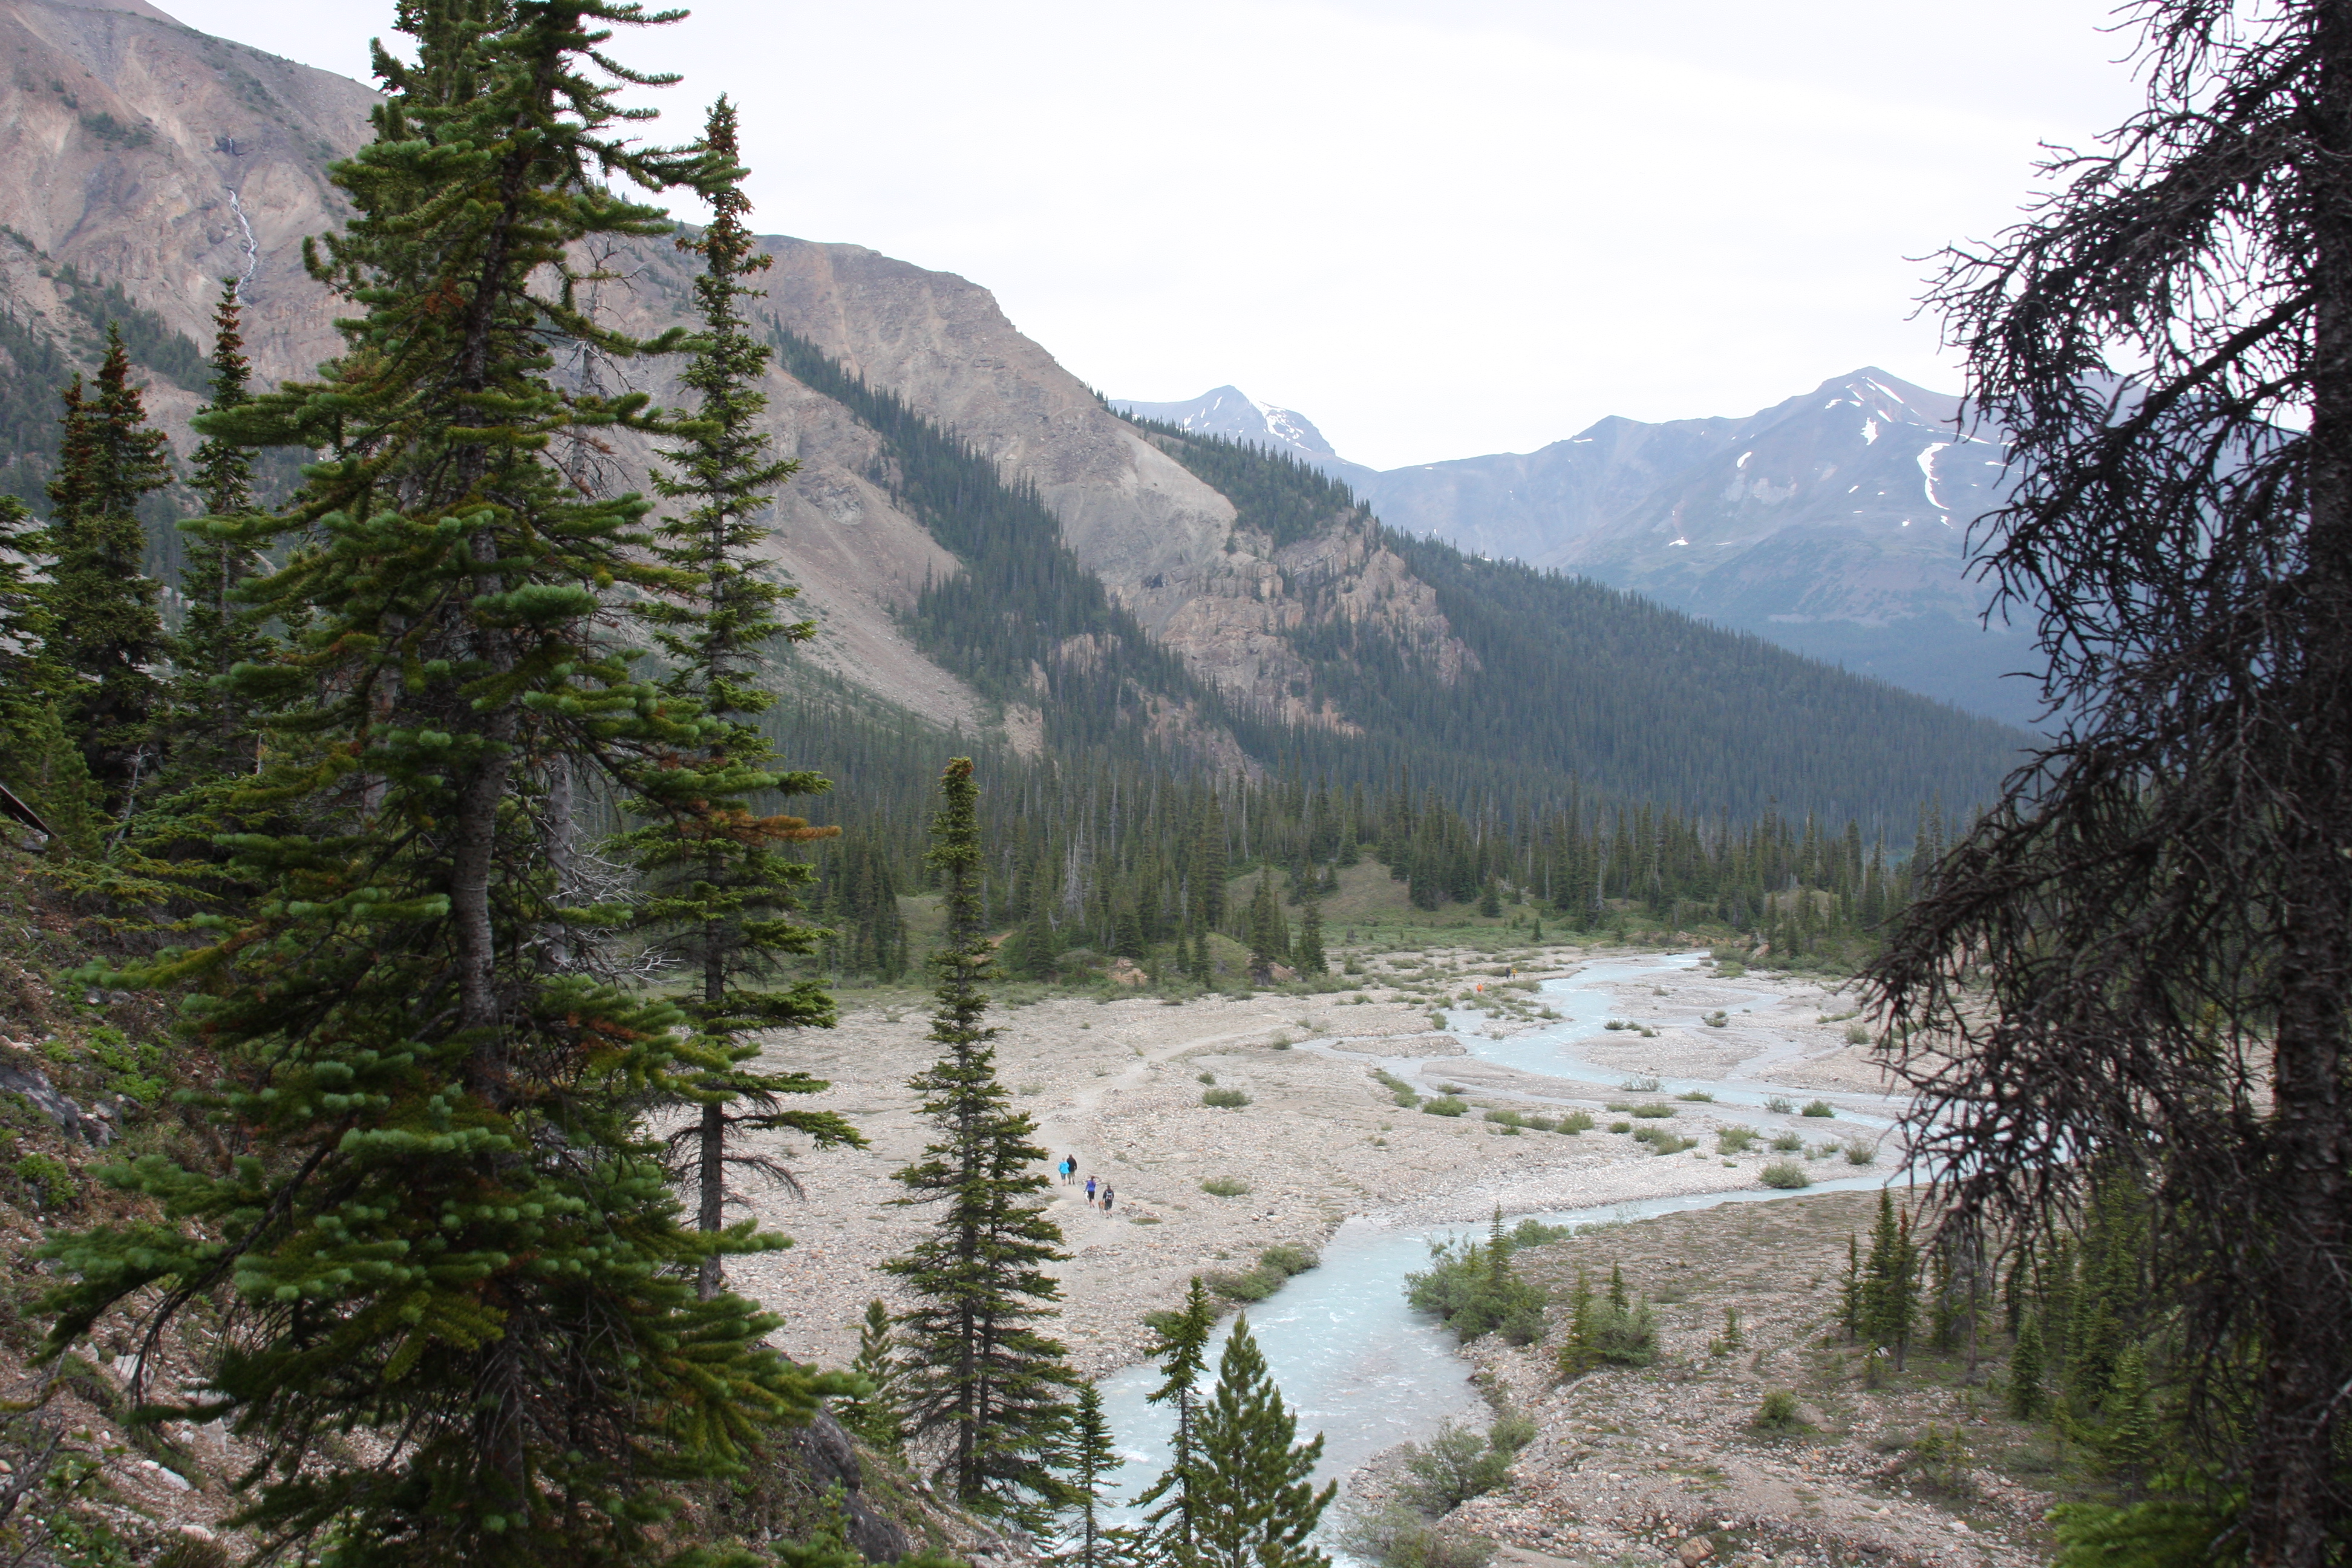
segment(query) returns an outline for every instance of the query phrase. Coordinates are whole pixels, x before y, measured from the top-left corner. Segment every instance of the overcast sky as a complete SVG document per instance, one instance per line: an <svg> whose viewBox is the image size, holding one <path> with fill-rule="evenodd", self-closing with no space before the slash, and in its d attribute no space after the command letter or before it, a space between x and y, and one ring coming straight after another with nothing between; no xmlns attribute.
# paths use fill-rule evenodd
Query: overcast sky
<svg viewBox="0 0 2352 1568"><path fill-rule="evenodd" d="M1748 413L1867 363L1933 387L1959 385L1932 321L1909 319L1933 250L2006 226L2032 190L2036 142L2084 142L2131 110L2137 96L2105 5L2084 0L1979 0L1966 6L1868 0L1198 0L1183 6L1067 0L869 0L814 6L772 0L699 0L689 21L614 43L627 63L684 72L684 84L652 95L682 139L720 90L740 100L760 229L862 245L988 286L1014 322L1084 380L1118 396L1175 401L1225 383L1308 415L1345 456L1381 467L1543 446L1612 413L1648 419ZM391 0L161 0L187 24L364 79L367 37L389 26Z"/></svg>

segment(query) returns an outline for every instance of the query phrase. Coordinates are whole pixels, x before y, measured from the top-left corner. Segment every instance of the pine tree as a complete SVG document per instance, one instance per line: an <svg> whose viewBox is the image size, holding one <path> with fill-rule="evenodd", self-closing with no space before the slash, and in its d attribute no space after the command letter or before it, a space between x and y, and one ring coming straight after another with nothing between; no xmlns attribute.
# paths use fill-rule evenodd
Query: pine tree
<svg viewBox="0 0 2352 1568"><path fill-rule="evenodd" d="M1148 1398L1150 1403L1172 1405L1171 1463L1138 1499L1137 1507L1160 1506L1146 1516L1146 1540L1160 1561L1184 1568L1197 1562L1200 1544L1202 1468L1198 1433L1200 1405L1198 1385L1205 1370L1207 1347L1215 1326L1216 1311L1200 1276L1192 1277L1183 1309L1159 1331L1159 1340L1149 1353L1160 1361L1163 1382Z"/></svg>
<svg viewBox="0 0 2352 1568"><path fill-rule="evenodd" d="M235 665L261 661L272 644L263 626L237 599L241 585L268 566L245 537L256 514L250 451L231 441L210 436L194 452L191 480L204 514L180 525L188 541L179 583L186 605L171 649L174 672L169 689L169 778L177 785L204 783L224 773L250 773L258 757L258 738L247 710L249 704L226 679ZM227 278L215 305L211 398L203 414L233 410L249 400L249 364L244 353L236 279ZM236 520L223 528L212 520Z"/></svg>
<svg viewBox="0 0 2352 1568"><path fill-rule="evenodd" d="M899 1450L904 1441L903 1420L899 1406L899 1388L902 1373L891 1320L884 1303L878 1298L869 1302L862 1321L858 1350L850 1370L865 1385L865 1390L839 1405L843 1424L872 1446L888 1454Z"/></svg>
<svg viewBox="0 0 2352 1568"><path fill-rule="evenodd" d="M1324 1445L1320 1435L1305 1443L1297 1442L1297 1423L1274 1384L1244 1315L1236 1317L1221 1359L1217 1386L1200 1415L1198 1427L1201 1468L1198 1562L1206 1568L1328 1568L1328 1557L1307 1542L1337 1490L1335 1481L1316 1491L1310 1479Z"/></svg>
<svg viewBox="0 0 2352 1568"><path fill-rule="evenodd" d="M1559 1370L1564 1377L1579 1377L1601 1363L1594 1345L1594 1299L1589 1277L1583 1268L1579 1268L1575 1291L1571 1294L1569 1329L1558 1358Z"/></svg>
<svg viewBox="0 0 2352 1568"><path fill-rule="evenodd" d="M945 771L929 863L941 878L945 927L934 962L940 979L930 1038L943 1048L938 1061L910 1082L937 1133L921 1161L896 1173L908 1194L892 1201L900 1205L944 1204L929 1237L884 1268L904 1280L916 1303L899 1320L907 1334L906 1407L910 1436L940 1440L940 1479L965 1505L1034 1530L1048 1521L1058 1487L1049 1463L1067 1415L1064 1392L1078 1381L1064 1361L1065 1348L1033 1326L1054 1312L1060 1288L1045 1266L1066 1259L1059 1227L1045 1216L1044 1151L1031 1141L1035 1128L997 1079L986 1015L992 951L983 924L977 795L970 759L958 758Z"/></svg>
<svg viewBox="0 0 2352 1568"><path fill-rule="evenodd" d="M146 536L137 510L143 497L171 481L164 435L148 426L142 392L131 384L129 359L118 328L110 324L106 353L90 395L79 376L62 392L64 435L56 475L47 488L53 509L47 549L54 560L48 593L52 656L69 681L64 716L110 815L127 816L155 765L156 666L165 648L159 606L161 584L142 574Z"/></svg>
<svg viewBox="0 0 2352 1568"><path fill-rule="evenodd" d="M1257 973L1264 974L1276 963L1286 963L1289 957L1287 932L1268 869L1263 869L1249 908L1247 930L1251 967Z"/></svg>
<svg viewBox="0 0 2352 1568"><path fill-rule="evenodd" d="M39 576L47 536L16 497L0 494L0 781L43 819L58 850L87 855L96 848L100 801L79 749L71 742L60 713L69 682L54 657L50 601Z"/></svg>
<svg viewBox="0 0 2352 1568"><path fill-rule="evenodd" d="M1496 878L1490 873L1483 879L1477 907L1478 914L1485 918L1499 918L1501 914L1501 904L1499 885Z"/></svg>
<svg viewBox="0 0 2352 1568"><path fill-rule="evenodd" d="M1049 1560L1070 1568L1122 1568L1137 1560L1133 1531L1104 1524L1100 1517L1113 1473L1125 1464L1103 1412L1098 1389L1090 1382L1078 1384L1065 1465L1071 1521L1068 1547Z"/></svg>
<svg viewBox="0 0 2352 1568"><path fill-rule="evenodd" d="M1909 1215L1897 1215L1889 1193L1882 1188L1872 1245L1862 1272L1860 1294L1860 1321L1864 1336L1875 1347L1894 1351L1898 1368L1904 1363L1917 1310L1917 1256L1909 1236Z"/></svg>
<svg viewBox="0 0 2352 1568"><path fill-rule="evenodd" d="M238 868L268 892L210 947L151 964L137 979L194 986L191 1026L229 1067L211 1108L251 1152L226 1169L145 1155L115 1178L157 1203L162 1221L57 1238L52 1357L131 1296L157 1332L192 1300L236 1300L202 1411L227 1415L257 1450L258 1494L244 1516L260 1537L290 1546L330 1529L341 1568L631 1561L656 1551L677 1483L735 1471L766 1421L805 1418L845 1384L793 1365L761 1342L777 1321L734 1296L697 1300L698 1248L639 1118L667 1109L677 1009L558 963L547 933L566 929L551 875L544 781L552 769L690 741L695 731L598 632L605 585L653 590L639 498L583 494L546 455L551 442L649 425L641 394L608 400L549 379L557 348L649 353L580 313L577 262L600 241L666 235L667 216L616 193L670 184L679 164L633 144L629 117L614 101L609 30L648 18L606 0L486 8L472 0L413 0L398 17L417 46L414 65L380 51L374 142L331 171L353 215L313 256L313 273L342 297L346 350L323 374L205 416L200 433L247 446L331 446L287 510L225 532L230 542L296 542L288 566L247 588L254 608L298 629L286 654L231 679L278 737L252 787L307 816L302 832L241 840ZM118 515L81 497L84 521Z"/></svg>
<svg viewBox="0 0 2352 1568"><path fill-rule="evenodd" d="M2039 1311L2028 1310L2023 1316L2011 1359L2008 1393L2010 1413L2022 1420L2033 1420L2043 1415L2048 1405L2044 1386L2043 1340Z"/></svg>
<svg viewBox="0 0 2352 1568"><path fill-rule="evenodd" d="M1328 974L1329 967L1323 943L1319 900L1310 896L1304 903L1297 943L1297 967L1302 975Z"/></svg>
<svg viewBox="0 0 2352 1568"><path fill-rule="evenodd" d="M865 1140L837 1113L784 1108L785 1099L824 1092L828 1083L803 1071L763 1068L761 1031L832 1026L834 1003L814 980L770 990L745 984L772 977L784 958L809 953L825 933L791 919L812 868L792 854L793 846L840 833L784 814L755 815L748 802L753 795L809 795L830 786L811 771L780 771L755 720L774 700L757 681L771 645L809 637L811 624L785 625L774 609L797 591L762 578L754 554L771 531L757 521L797 464L773 458L770 437L756 424L767 400L755 387L771 353L745 330L741 301L759 295L744 279L770 264L748 228L734 108L722 96L709 112L697 179L715 215L700 237L677 242L704 263L694 285L701 324L683 381L698 400L681 443L664 449L656 490L688 509L657 525L656 555L670 571L663 593L639 600L637 609L674 666L664 689L698 712L695 739L633 772L637 813L653 822L623 840L645 881L633 923L684 959L694 990L680 1001L695 1029L677 1048L679 1082L698 1109L694 1123L673 1136L672 1146L685 1152L698 1196L697 1227L709 1243L697 1287L707 1299L722 1288L724 1253L750 1241L751 1226L727 1226L726 1178L731 1167L783 1176L773 1158L740 1152L739 1132L795 1131L818 1146L862 1145Z"/></svg>

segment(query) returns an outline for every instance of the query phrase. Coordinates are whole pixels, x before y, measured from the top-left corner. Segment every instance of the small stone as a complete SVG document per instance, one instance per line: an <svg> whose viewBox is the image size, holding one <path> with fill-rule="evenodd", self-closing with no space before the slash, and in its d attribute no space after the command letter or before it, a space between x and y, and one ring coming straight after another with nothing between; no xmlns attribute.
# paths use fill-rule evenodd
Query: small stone
<svg viewBox="0 0 2352 1568"><path fill-rule="evenodd" d="M1684 1542L1678 1551L1677 1556L1684 1568L1693 1568L1715 1555L1715 1549L1711 1542L1704 1535L1695 1535Z"/></svg>

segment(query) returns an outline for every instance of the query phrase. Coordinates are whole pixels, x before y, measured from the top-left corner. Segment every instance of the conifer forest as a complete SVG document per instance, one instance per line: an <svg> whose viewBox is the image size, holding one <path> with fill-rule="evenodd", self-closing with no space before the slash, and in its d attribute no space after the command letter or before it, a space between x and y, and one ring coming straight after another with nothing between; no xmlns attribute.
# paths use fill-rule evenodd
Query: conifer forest
<svg viewBox="0 0 2352 1568"><path fill-rule="evenodd" d="M1969 377L1959 439L1999 445L2000 504L1966 536L1969 569L2031 641L2046 720L2030 735L1570 574L1394 528L1314 449L1127 409L1068 377L988 305L913 352L851 330L850 272L990 300L961 278L761 232L749 185L763 103L652 68L663 36L705 23L625 0L402 0L356 144L303 151L339 216L299 244L301 287L336 346L297 374L267 374L294 317L246 270L205 281L203 342L139 291L5 228L51 301L38 310L0 272L0 1554L28 1568L596 1564L1127 1568L1848 1567L2316 1568L2352 1561L2352 24L2340 4L2158 0L2124 10L2146 104L2092 152L2051 152L2042 197L1995 239L1943 251L1927 299ZM1119 576L1102 497L1069 476L1105 453L1217 523L1194 555ZM1015 441L905 368L946 344L1034 377ZM70 95L75 136L126 158L163 132Z"/></svg>

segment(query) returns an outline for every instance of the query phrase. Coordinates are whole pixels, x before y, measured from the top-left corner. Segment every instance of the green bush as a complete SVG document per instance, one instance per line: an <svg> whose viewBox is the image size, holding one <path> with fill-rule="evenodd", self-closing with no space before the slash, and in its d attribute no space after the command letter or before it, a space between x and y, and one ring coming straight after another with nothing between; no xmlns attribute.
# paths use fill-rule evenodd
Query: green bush
<svg viewBox="0 0 2352 1568"><path fill-rule="evenodd" d="M1754 1130L1744 1126L1727 1126L1717 1130L1717 1152L1724 1154L1736 1154L1747 1152L1759 1136Z"/></svg>
<svg viewBox="0 0 2352 1568"><path fill-rule="evenodd" d="M1260 1256L1260 1267L1278 1270L1287 1278L1319 1267L1319 1254L1312 1248L1290 1244L1278 1244L1265 1249Z"/></svg>
<svg viewBox="0 0 2352 1568"><path fill-rule="evenodd" d="M1231 1176L1217 1176L1201 1182L1201 1190L1209 1194L1223 1197L1234 1197L1247 1194L1253 1190L1249 1182Z"/></svg>
<svg viewBox="0 0 2352 1568"><path fill-rule="evenodd" d="M1504 1484L1512 1459L1536 1435L1532 1421L1513 1413L1505 1413L1484 1436L1448 1421L1425 1443L1405 1445L1402 1459L1410 1479L1401 1489L1405 1500L1423 1515L1443 1516L1473 1498L1496 1490Z"/></svg>
<svg viewBox="0 0 2352 1568"><path fill-rule="evenodd" d="M1549 1118L1541 1116L1529 1116L1523 1119L1522 1124L1529 1130L1538 1131L1549 1132L1556 1130L1557 1124L1555 1121Z"/></svg>
<svg viewBox="0 0 2352 1568"><path fill-rule="evenodd" d="M1797 1398L1791 1390L1769 1390L1761 1402L1752 1424L1758 1430L1769 1433L1786 1433L1800 1429L1803 1424L1799 1417Z"/></svg>
<svg viewBox="0 0 2352 1568"><path fill-rule="evenodd" d="M1870 1043L1871 1037L1868 1028L1860 1023L1852 1023L1847 1025L1844 1034L1845 1042L1851 1045L1865 1045Z"/></svg>
<svg viewBox="0 0 2352 1568"><path fill-rule="evenodd" d="M1451 1094L1440 1096L1423 1102L1421 1108L1425 1113L1445 1117L1459 1117L1465 1114L1469 1108L1465 1101Z"/></svg>
<svg viewBox="0 0 2352 1568"><path fill-rule="evenodd" d="M1864 1139L1856 1138L1846 1142L1843 1149L1848 1163L1859 1166L1874 1164L1878 1152L1874 1144Z"/></svg>
<svg viewBox="0 0 2352 1568"><path fill-rule="evenodd" d="M1704 1089L1693 1089L1677 1094L1676 1099L1685 1102L1713 1103L1714 1098L1711 1092Z"/></svg>
<svg viewBox="0 0 2352 1568"><path fill-rule="evenodd" d="M1727 1026L1727 1017L1724 1010L1718 1009L1704 1016L1703 1022L1708 1026L1722 1028Z"/></svg>
<svg viewBox="0 0 2352 1568"><path fill-rule="evenodd" d="M1656 1330L1647 1299L1629 1298L1620 1271L1612 1266L1609 1290L1597 1296L1581 1271L1571 1300L1569 1331L1557 1361L1563 1376L1577 1377L1601 1365L1646 1366L1656 1357Z"/></svg>
<svg viewBox="0 0 2352 1568"><path fill-rule="evenodd" d="M1805 1188L1811 1184L1811 1177L1802 1165L1786 1158L1768 1163L1759 1173L1759 1179L1765 1185L1778 1189L1791 1190Z"/></svg>
<svg viewBox="0 0 2352 1568"><path fill-rule="evenodd" d="M1735 979L1743 977L1747 972L1745 964L1736 962L1723 962L1718 964L1716 973L1719 978Z"/></svg>
<svg viewBox="0 0 2352 1568"><path fill-rule="evenodd" d="M1394 1499L1375 1507L1369 1506L1354 1510L1337 1532L1337 1543L1357 1560L1381 1568L1485 1568L1498 1549L1492 1541L1433 1522L1402 1499Z"/></svg>
<svg viewBox="0 0 2352 1568"><path fill-rule="evenodd" d="M1765 1100L1764 1110L1775 1114L1784 1115L1792 1114L1795 1109L1794 1104L1787 1096L1774 1095Z"/></svg>
<svg viewBox="0 0 2352 1568"><path fill-rule="evenodd" d="M1573 1226L1548 1225L1530 1217L1520 1220L1508 1234L1512 1247L1521 1249L1564 1240L1574 1234Z"/></svg>
<svg viewBox="0 0 2352 1568"><path fill-rule="evenodd" d="M1203 1071L1197 1076L1196 1081L1205 1086L1214 1086L1217 1080L1214 1073L1211 1071Z"/></svg>
<svg viewBox="0 0 2352 1568"><path fill-rule="evenodd" d="M1807 1102L1801 1109L1801 1116L1811 1118L1833 1118L1837 1115L1835 1108L1824 1100L1816 1099Z"/></svg>
<svg viewBox="0 0 2352 1568"><path fill-rule="evenodd" d="M77 1184L72 1169L52 1156L38 1152L24 1154L15 1163L15 1173L37 1202L47 1207L63 1206L74 1198Z"/></svg>
<svg viewBox="0 0 2352 1568"><path fill-rule="evenodd" d="M1523 1279L1509 1267L1515 1242L1503 1229L1498 1215L1486 1242L1445 1240L1431 1243L1431 1268L1405 1276L1407 1300L1415 1310L1437 1314L1465 1343L1494 1331L1514 1344L1527 1344L1542 1336L1548 1294L1540 1285Z"/></svg>
<svg viewBox="0 0 2352 1568"><path fill-rule="evenodd" d="M1616 1121L1609 1124L1608 1131L1612 1133L1623 1134L1632 1131L1633 1123L1627 1121Z"/></svg>
<svg viewBox="0 0 2352 1568"><path fill-rule="evenodd" d="M1251 1097L1238 1089L1226 1088L1207 1089L1201 1097L1201 1102L1204 1107L1214 1108L1237 1109L1252 1104Z"/></svg>
<svg viewBox="0 0 2352 1568"><path fill-rule="evenodd" d="M1655 1120L1673 1117L1677 1112L1673 1105L1662 1101L1634 1105L1629 1108L1629 1114L1637 1119Z"/></svg>
<svg viewBox="0 0 2352 1568"><path fill-rule="evenodd" d="M1696 1140L1685 1138L1669 1129L1658 1128L1641 1128L1633 1134L1635 1141L1650 1143L1655 1154L1664 1155L1680 1152L1695 1146Z"/></svg>
<svg viewBox="0 0 2352 1568"><path fill-rule="evenodd" d="M1554 1129L1559 1133L1574 1135L1591 1129L1595 1124L1595 1120L1590 1112L1580 1110L1576 1110L1561 1117Z"/></svg>
<svg viewBox="0 0 2352 1568"><path fill-rule="evenodd" d="M1801 1136L1792 1131L1784 1131L1771 1138L1770 1147L1777 1152L1793 1153L1801 1151L1805 1145Z"/></svg>
<svg viewBox="0 0 2352 1568"><path fill-rule="evenodd" d="M1507 1109L1487 1110L1483 1119L1488 1122L1517 1128L1527 1126L1527 1121L1517 1110Z"/></svg>

